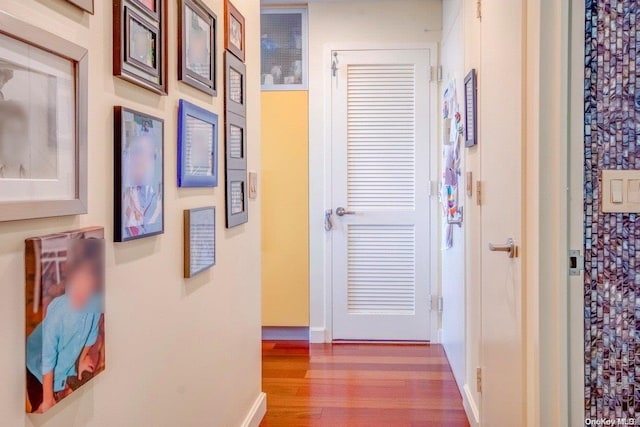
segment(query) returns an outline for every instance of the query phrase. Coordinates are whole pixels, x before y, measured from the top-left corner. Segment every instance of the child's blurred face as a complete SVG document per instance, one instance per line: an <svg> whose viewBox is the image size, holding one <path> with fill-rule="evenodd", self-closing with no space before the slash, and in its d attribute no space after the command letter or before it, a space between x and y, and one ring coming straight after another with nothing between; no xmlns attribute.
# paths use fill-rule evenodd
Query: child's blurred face
<svg viewBox="0 0 640 427"><path fill-rule="evenodd" d="M77 310L80 310L86 307L98 289L98 280L89 264L85 264L78 267L76 271L71 275L67 286L66 293L73 308Z"/></svg>
<svg viewBox="0 0 640 427"><path fill-rule="evenodd" d="M145 183L152 174L155 160L154 146L153 143L149 137L144 136L139 138L132 148L131 153L131 178L134 184L141 185Z"/></svg>

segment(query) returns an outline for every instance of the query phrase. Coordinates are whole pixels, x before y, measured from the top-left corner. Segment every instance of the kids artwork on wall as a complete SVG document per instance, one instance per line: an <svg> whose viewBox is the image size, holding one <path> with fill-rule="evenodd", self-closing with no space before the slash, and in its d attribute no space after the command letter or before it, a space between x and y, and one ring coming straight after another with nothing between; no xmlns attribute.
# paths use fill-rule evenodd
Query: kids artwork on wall
<svg viewBox="0 0 640 427"><path fill-rule="evenodd" d="M104 290L104 262L105 256L104 229L97 227L26 240L26 390L26 412L31 413L44 413L92 379L105 370L105 343L103 302Z"/></svg>
<svg viewBox="0 0 640 427"><path fill-rule="evenodd" d="M444 226L444 249L450 249L454 246L453 235L454 226L462 226L462 210L459 199L461 157L460 153L463 130L462 118L457 97L456 82L452 79L443 93L443 121L444 125L443 134L443 172L440 193L440 197L444 215L446 220Z"/></svg>

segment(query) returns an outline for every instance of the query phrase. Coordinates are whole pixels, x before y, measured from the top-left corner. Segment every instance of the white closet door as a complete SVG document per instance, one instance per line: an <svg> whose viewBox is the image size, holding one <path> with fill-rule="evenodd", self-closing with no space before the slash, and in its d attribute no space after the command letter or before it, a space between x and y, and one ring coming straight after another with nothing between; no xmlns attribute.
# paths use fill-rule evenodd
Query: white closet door
<svg viewBox="0 0 640 427"><path fill-rule="evenodd" d="M429 50L375 51L337 51L338 69L333 81L332 100L332 198L335 215L332 235L333 305L333 338L351 340L429 340L429 334L429 151L429 70Z"/></svg>

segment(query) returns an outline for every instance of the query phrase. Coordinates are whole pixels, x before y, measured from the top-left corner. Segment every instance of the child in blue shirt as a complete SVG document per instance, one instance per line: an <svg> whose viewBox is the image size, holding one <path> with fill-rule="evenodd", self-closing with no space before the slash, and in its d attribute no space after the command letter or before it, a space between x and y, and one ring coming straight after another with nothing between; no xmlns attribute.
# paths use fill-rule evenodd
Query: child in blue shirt
<svg viewBox="0 0 640 427"><path fill-rule="evenodd" d="M91 376L97 368L88 352L98 339L100 321L102 314L101 282L102 272L102 240L85 240L73 242L80 245L81 250L72 254L69 260L64 294L52 300L46 309L45 318L33 331L27 339L26 363L27 367L27 390L32 410L39 413L46 411L71 392L67 382L69 378L77 377L81 382L86 371Z"/></svg>

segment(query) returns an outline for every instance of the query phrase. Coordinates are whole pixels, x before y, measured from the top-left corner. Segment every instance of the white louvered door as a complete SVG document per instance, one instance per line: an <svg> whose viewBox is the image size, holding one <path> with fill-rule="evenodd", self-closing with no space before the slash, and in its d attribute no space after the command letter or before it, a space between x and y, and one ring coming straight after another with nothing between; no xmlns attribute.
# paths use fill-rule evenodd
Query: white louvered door
<svg viewBox="0 0 640 427"><path fill-rule="evenodd" d="M333 339L339 340L425 341L429 339L429 225L429 121L429 69L429 50L412 50L390 51L338 51L338 72L333 80L332 101L332 203L334 210L340 206L348 212L342 216L335 216L332 234Z"/></svg>

